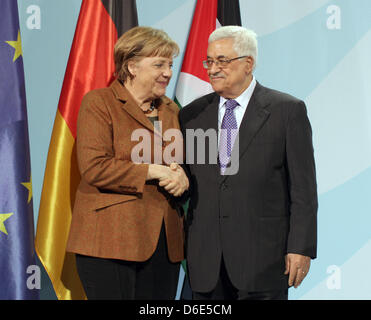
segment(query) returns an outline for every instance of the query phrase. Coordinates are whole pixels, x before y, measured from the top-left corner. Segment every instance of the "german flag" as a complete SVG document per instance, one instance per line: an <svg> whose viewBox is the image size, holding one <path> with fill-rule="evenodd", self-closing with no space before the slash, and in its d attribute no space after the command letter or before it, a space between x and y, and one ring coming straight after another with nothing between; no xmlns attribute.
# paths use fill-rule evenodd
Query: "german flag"
<svg viewBox="0 0 371 320"><path fill-rule="evenodd" d="M113 79L114 68L113 51L116 40L127 30L138 24L136 5L135 0L83 0L71 49L54 124L48 155L40 204L35 243L36 251L39 258L49 276L59 300L86 299L85 294L77 273L74 255L66 252L66 248L75 194L80 178L77 164L75 143L77 118L82 98L88 91L98 88L108 86Z"/></svg>

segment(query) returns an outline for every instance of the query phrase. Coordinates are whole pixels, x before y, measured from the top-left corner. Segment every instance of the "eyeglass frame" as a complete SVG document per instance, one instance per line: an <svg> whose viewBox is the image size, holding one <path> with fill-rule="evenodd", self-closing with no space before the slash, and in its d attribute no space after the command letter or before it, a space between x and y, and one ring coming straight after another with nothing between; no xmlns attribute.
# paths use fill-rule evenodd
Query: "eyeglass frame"
<svg viewBox="0 0 371 320"><path fill-rule="evenodd" d="M250 57L247 55L243 56L240 56L235 58L223 60L222 61L218 60L211 59L209 60L213 62L212 63L210 67L207 64L207 60L202 61L203 67L206 69L210 69L214 63L216 66L220 66L220 68L228 67L227 66L228 64L233 61L239 59L247 57ZM221 63L225 63L225 66L221 65Z"/></svg>

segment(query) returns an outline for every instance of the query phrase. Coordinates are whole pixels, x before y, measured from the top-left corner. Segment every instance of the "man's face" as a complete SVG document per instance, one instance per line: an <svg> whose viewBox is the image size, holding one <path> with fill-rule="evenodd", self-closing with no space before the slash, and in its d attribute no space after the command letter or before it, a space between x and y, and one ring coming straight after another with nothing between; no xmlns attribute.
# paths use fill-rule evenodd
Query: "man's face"
<svg viewBox="0 0 371 320"><path fill-rule="evenodd" d="M218 66L214 63L212 65L207 71L210 79L210 82L215 92L226 98L236 98L247 88L251 81L252 77L253 58L249 57L238 59L232 61L224 67ZM230 38L226 38L211 42L208 47L207 54L207 58L215 61L219 59L227 60L239 57L233 48L234 39Z"/></svg>

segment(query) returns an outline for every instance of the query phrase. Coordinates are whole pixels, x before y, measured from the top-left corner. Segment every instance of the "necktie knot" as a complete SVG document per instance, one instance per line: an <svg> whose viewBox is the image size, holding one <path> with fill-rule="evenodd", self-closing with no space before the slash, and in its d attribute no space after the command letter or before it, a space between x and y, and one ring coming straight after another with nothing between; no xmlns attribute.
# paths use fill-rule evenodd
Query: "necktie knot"
<svg viewBox="0 0 371 320"><path fill-rule="evenodd" d="M230 111L235 110L233 109L239 105L237 101L232 99L228 99L230 100L227 100L225 104L226 108L226 110Z"/></svg>

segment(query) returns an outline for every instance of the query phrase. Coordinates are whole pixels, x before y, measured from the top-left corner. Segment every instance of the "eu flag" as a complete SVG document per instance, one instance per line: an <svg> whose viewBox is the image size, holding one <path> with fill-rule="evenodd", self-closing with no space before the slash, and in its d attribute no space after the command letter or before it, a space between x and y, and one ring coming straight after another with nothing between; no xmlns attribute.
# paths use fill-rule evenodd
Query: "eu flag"
<svg viewBox="0 0 371 320"><path fill-rule="evenodd" d="M0 39L0 299L37 299L38 295L35 263L34 244L34 228L32 194L32 186L29 145L24 76L17 1L13 0L1 0Z"/></svg>

